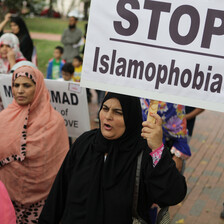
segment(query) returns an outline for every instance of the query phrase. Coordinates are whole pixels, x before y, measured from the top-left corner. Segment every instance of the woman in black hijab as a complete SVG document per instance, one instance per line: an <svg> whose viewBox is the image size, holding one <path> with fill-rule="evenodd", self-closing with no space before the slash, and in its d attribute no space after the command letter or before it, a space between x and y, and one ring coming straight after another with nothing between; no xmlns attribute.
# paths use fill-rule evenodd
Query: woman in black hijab
<svg viewBox="0 0 224 224"><path fill-rule="evenodd" d="M29 32L25 23L24 20L20 17L19 16L15 17L12 16L11 18L10 25L12 32L18 37L20 44L20 49L24 56L28 61L32 61L32 57L33 49L34 49L33 42L30 36Z"/></svg>
<svg viewBox="0 0 224 224"><path fill-rule="evenodd" d="M162 136L161 119L158 115L154 115L157 124L152 124L144 121L142 130L142 118L139 98L112 93L108 93L105 97L102 103L99 114L100 122L100 128L85 133L76 140L66 157L62 166L57 176L39 220L39 224L45 224L49 223L56 224L68 224L72 223L77 224L132 224L132 216L133 199L136 176L136 171L138 155L143 151L141 167L138 206L137 210L140 217L144 219L147 223L151 223L149 216L149 209L154 202L162 206L174 205L183 200L186 194L186 184L185 179L178 171L167 150L163 149L161 158L154 168L153 160L149 153L158 148L162 145Z"/></svg>

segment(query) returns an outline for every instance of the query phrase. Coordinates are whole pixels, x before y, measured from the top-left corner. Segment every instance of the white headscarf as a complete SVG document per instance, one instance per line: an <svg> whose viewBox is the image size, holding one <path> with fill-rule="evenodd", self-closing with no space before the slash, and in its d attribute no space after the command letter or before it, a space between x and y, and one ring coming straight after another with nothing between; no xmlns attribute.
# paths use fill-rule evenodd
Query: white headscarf
<svg viewBox="0 0 224 224"><path fill-rule="evenodd" d="M16 61L17 62L21 60L25 60L24 56L23 55L20 50L19 45L19 40L16 35L15 35L11 33L4 33L0 38L0 46L3 45L8 45L12 48L15 53L15 57ZM8 59L3 59L0 53L0 74L5 74L9 73L10 70L9 63Z"/></svg>

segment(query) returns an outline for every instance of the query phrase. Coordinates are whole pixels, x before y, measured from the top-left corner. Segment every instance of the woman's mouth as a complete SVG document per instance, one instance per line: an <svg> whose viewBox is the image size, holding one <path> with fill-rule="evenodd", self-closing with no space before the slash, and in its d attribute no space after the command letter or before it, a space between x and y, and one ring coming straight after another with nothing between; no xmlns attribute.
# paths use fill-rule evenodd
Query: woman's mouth
<svg viewBox="0 0 224 224"><path fill-rule="evenodd" d="M108 124L104 124L104 126L105 130L109 131L113 128Z"/></svg>
<svg viewBox="0 0 224 224"><path fill-rule="evenodd" d="M21 97L17 97L17 100L21 101L25 99L25 97L19 96Z"/></svg>

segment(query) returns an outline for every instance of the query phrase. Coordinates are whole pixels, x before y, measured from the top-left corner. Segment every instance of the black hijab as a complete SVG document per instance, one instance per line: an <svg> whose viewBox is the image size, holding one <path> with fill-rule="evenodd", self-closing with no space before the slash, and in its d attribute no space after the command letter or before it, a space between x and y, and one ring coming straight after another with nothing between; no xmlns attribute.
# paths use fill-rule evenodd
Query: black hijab
<svg viewBox="0 0 224 224"><path fill-rule="evenodd" d="M19 29L19 33L15 34L18 38L20 43L20 49L26 59L30 61L32 60L32 55L34 46L27 27L24 21L21 17L17 16L19 17L11 17L11 22L13 22L18 25Z"/></svg>

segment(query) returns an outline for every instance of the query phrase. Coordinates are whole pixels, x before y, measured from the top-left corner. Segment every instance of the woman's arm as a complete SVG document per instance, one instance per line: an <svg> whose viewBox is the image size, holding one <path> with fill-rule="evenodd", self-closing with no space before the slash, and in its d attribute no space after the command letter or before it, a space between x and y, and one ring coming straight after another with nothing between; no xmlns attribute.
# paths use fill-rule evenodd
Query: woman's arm
<svg viewBox="0 0 224 224"><path fill-rule="evenodd" d="M175 205L181 202L184 198L186 194L187 190L186 182L184 176L181 175L177 169L175 163L172 159L168 150L166 147L163 151L162 156L160 160L157 165L152 169L150 165L145 172L144 183L145 181L148 196L150 200L162 207L168 206Z"/></svg>
<svg viewBox="0 0 224 224"><path fill-rule="evenodd" d="M204 111L204 109L199 108L195 108L194 110L187 114L186 115L186 119L189 120L195 117Z"/></svg>
<svg viewBox="0 0 224 224"><path fill-rule="evenodd" d="M11 13L7 13L4 18L4 19L0 24L0 31L1 33L8 22L9 22L11 17Z"/></svg>

